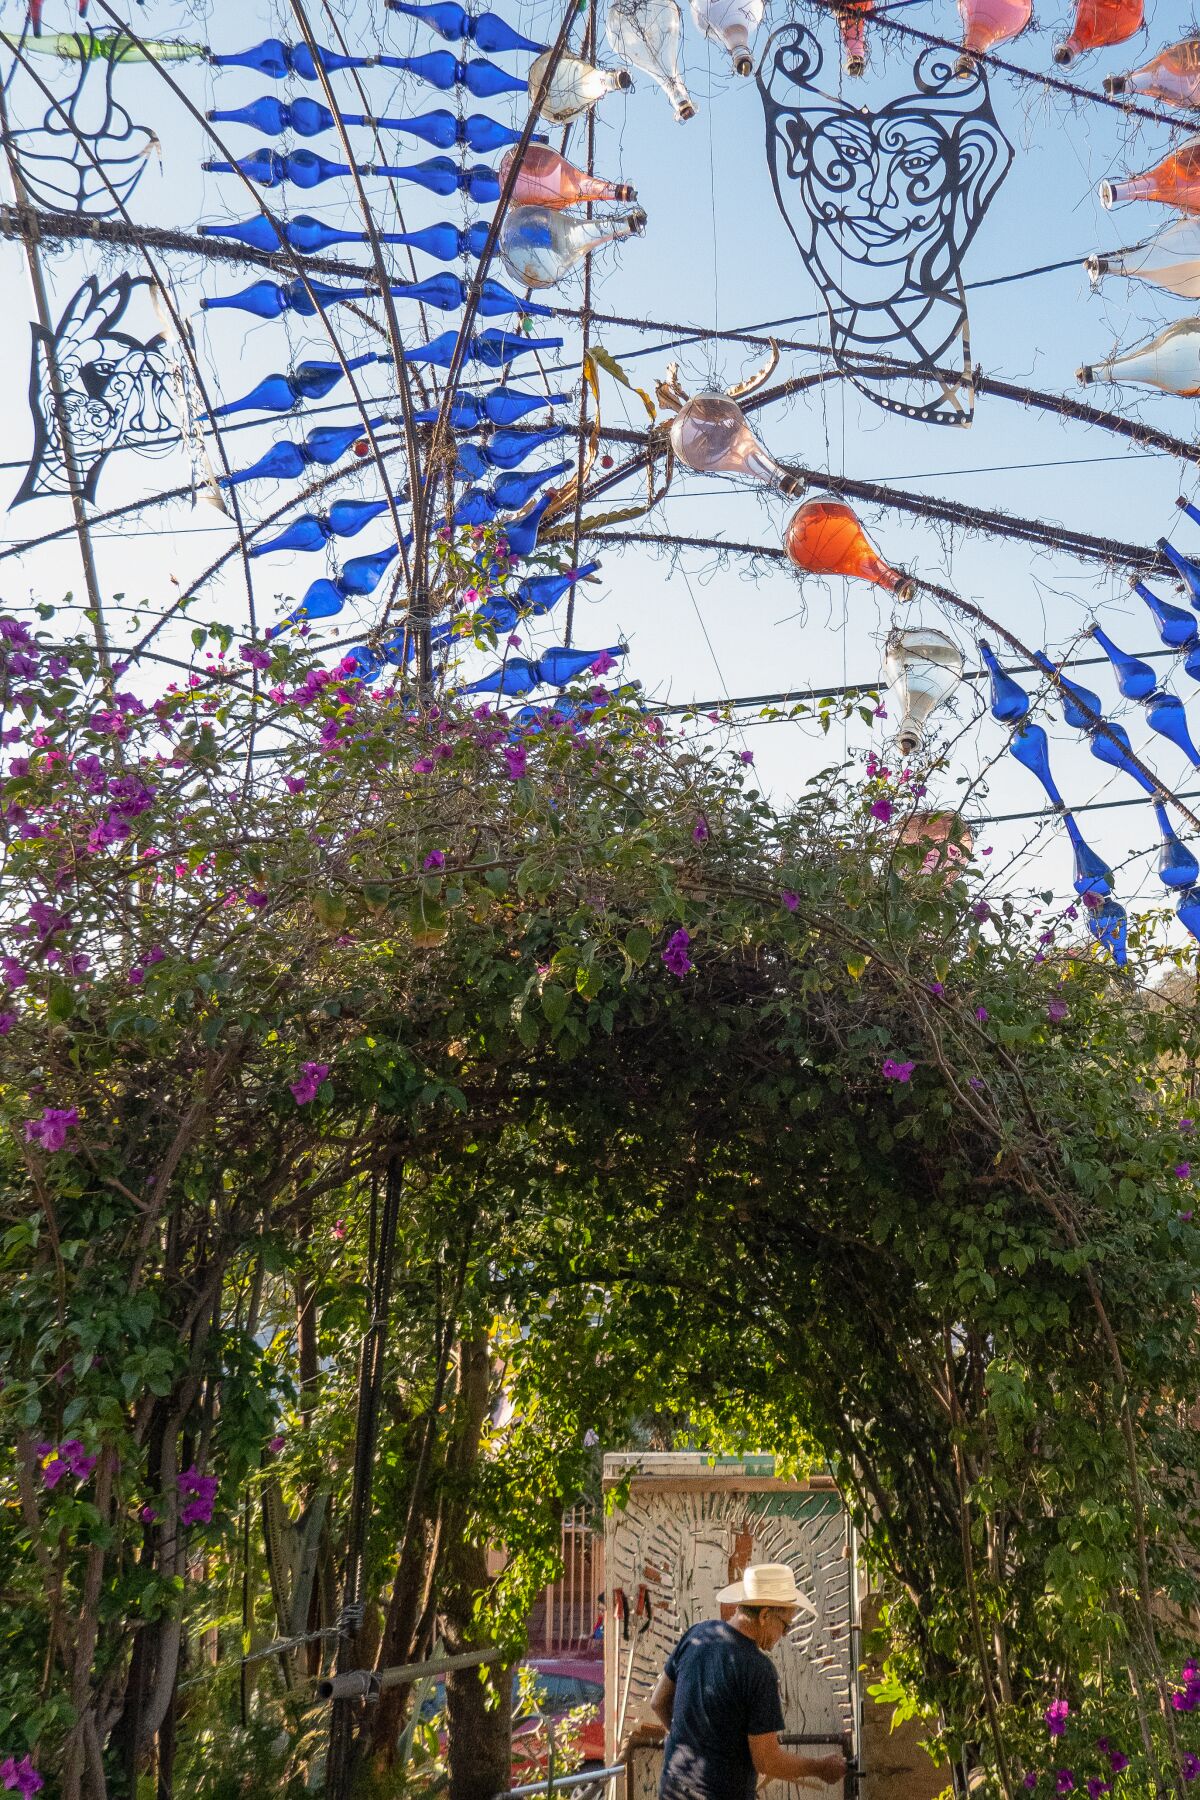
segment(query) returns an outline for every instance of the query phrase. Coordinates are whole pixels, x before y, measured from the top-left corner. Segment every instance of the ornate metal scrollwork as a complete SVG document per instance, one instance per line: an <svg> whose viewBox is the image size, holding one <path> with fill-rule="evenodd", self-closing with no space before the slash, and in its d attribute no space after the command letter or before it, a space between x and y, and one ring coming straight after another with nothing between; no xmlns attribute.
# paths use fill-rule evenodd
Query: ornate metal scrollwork
<svg viewBox="0 0 1200 1800"><path fill-rule="evenodd" d="M995 120L984 76L977 66L961 73L942 48L924 51L913 67L915 92L890 101L876 113L856 108L817 88L823 54L815 38L800 25L788 24L770 38L757 77L766 119L767 154L775 196L798 249L828 308L832 348L838 366L868 398L887 410L927 422L965 425L972 421L974 394L967 310L961 271L962 259L1010 165L1014 151ZM913 381L896 380L896 363Z"/></svg>

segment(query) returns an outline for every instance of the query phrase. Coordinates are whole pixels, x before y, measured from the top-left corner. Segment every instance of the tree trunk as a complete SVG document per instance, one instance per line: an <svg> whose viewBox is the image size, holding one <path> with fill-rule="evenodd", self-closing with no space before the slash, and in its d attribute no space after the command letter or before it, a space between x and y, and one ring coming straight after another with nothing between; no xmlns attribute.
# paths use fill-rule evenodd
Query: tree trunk
<svg viewBox="0 0 1200 1800"><path fill-rule="evenodd" d="M473 1602L489 1582L484 1546L466 1541L468 1498L488 1406L490 1369L486 1335L482 1332L460 1342L457 1432L451 1455L453 1501L446 1510L440 1588L440 1617L447 1650L452 1653L479 1646ZM449 1743L449 1800L491 1800L510 1786L511 1710L509 1670L493 1668L486 1672L475 1668L450 1673L446 1683ZM489 1691L489 1686L499 1687L499 1702Z"/></svg>

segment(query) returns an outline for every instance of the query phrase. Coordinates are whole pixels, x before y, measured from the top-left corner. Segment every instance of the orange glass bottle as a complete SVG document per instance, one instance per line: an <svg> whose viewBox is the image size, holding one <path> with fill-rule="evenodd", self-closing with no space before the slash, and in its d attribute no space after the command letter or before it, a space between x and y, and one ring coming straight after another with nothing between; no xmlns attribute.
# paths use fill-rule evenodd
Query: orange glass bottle
<svg viewBox="0 0 1200 1800"><path fill-rule="evenodd" d="M844 0L834 11L841 39L845 72L852 77L863 76L868 58L867 51L866 20L873 10L873 0Z"/></svg>
<svg viewBox="0 0 1200 1800"><path fill-rule="evenodd" d="M958 0L958 8L964 27L962 48L965 53L985 52L1015 37L1027 27L1032 15L1032 0ZM966 72L970 65L969 54L959 64L960 72Z"/></svg>
<svg viewBox="0 0 1200 1800"><path fill-rule="evenodd" d="M1124 75L1105 77L1104 86L1109 96L1127 93L1150 97L1170 105L1193 106L1200 103L1200 37L1193 36L1180 41L1166 49L1140 68Z"/></svg>
<svg viewBox="0 0 1200 1800"><path fill-rule="evenodd" d="M814 574L847 576L877 584L901 599L910 599L916 589L911 577L891 567L876 551L849 505L830 498L808 500L795 511L784 530L784 548L790 560L801 571Z"/></svg>
<svg viewBox="0 0 1200 1800"><path fill-rule="evenodd" d="M1081 54L1124 42L1142 28L1144 21L1144 0L1077 0L1074 24L1069 37L1054 48L1053 58L1058 65L1068 65Z"/></svg>
<svg viewBox="0 0 1200 1800"><path fill-rule="evenodd" d="M512 206L537 205L557 210L579 203L599 201L629 202L636 198L635 188L627 184L609 182L580 170L549 146L529 144L522 159L511 200ZM499 175L502 186L506 180L517 152L515 148L508 151L500 165Z"/></svg>
<svg viewBox="0 0 1200 1800"><path fill-rule="evenodd" d="M1134 200L1150 200L1192 212L1200 211L1200 135L1187 140L1152 169L1121 182L1106 181L1100 184L1099 194L1103 205L1108 208Z"/></svg>

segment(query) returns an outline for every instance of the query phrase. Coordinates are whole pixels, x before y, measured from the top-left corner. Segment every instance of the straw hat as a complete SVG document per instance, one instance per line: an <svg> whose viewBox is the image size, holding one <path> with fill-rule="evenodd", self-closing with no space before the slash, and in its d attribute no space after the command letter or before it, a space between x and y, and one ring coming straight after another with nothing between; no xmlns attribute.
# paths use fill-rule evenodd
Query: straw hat
<svg viewBox="0 0 1200 1800"><path fill-rule="evenodd" d="M789 1609L801 1609L814 1618L816 1609L797 1587L794 1572L790 1566L779 1564L750 1564L745 1569L742 1579L727 1586L717 1592L716 1599L721 1604L744 1603L748 1605Z"/></svg>

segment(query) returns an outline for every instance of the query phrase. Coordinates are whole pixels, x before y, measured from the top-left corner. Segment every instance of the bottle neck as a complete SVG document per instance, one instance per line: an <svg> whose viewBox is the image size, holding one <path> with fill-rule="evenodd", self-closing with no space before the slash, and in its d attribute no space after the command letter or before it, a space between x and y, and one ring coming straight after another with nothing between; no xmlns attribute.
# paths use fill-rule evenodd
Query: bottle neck
<svg viewBox="0 0 1200 1800"><path fill-rule="evenodd" d="M1104 181L1100 187L1100 200L1107 209L1137 200L1152 200L1158 197L1158 182L1154 173L1146 173L1121 182Z"/></svg>

